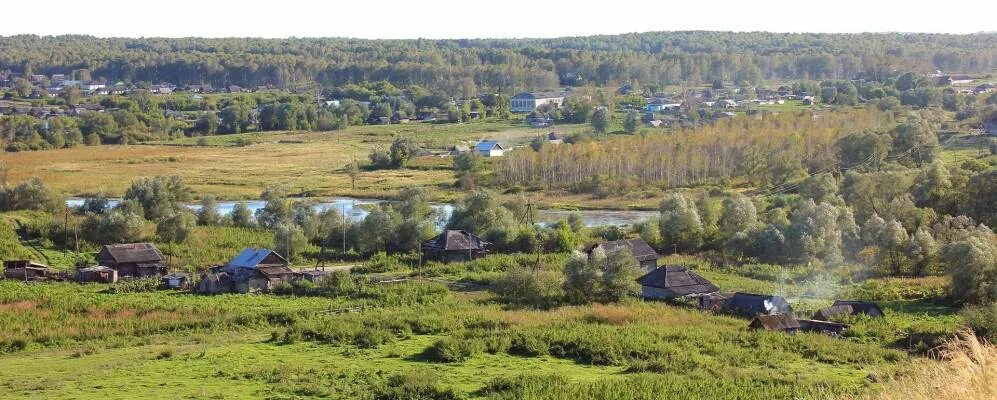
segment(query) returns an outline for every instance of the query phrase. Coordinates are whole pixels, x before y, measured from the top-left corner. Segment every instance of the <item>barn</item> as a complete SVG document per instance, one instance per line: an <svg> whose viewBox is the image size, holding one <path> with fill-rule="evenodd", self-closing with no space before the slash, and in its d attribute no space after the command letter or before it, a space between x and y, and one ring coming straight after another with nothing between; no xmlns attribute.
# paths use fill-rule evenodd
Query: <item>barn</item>
<svg viewBox="0 0 997 400"><path fill-rule="evenodd" d="M463 230L447 230L439 235L423 243L422 248L424 256L428 259L437 260L442 262L461 261L467 261L486 256L488 252L487 248L492 244L473 234Z"/></svg>
<svg viewBox="0 0 997 400"><path fill-rule="evenodd" d="M667 300L685 296L712 293L718 291L718 287L699 275L682 266L668 265L656 269L636 279L642 288L642 297L649 299Z"/></svg>
<svg viewBox="0 0 997 400"><path fill-rule="evenodd" d="M660 257L653 248L642 239L628 239L600 243L590 246L586 251L590 258L594 251L598 249L602 250L606 254L613 253L622 249L628 249L637 260L641 269L648 272L654 271L657 267L657 259Z"/></svg>
<svg viewBox="0 0 997 400"><path fill-rule="evenodd" d="M117 244L104 246L96 256L97 263L115 270L120 278L133 277L138 278L158 276L166 274L167 269L163 262L163 256L152 243L131 243L129 244Z"/></svg>

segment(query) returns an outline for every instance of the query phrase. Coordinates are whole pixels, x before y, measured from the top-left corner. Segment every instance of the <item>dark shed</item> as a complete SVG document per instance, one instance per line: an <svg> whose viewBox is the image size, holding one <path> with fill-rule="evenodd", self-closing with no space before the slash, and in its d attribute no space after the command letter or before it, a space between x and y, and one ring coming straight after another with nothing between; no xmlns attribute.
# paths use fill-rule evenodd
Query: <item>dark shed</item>
<svg viewBox="0 0 997 400"><path fill-rule="evenodd" d="M752 317L758 315L767 315L785 313L792 313L792 309L789 303L783 297L774 295L773 296L738 292L734 294L726 304L726 310L748 317Z"/></svg>
<svg viewBox="0 0 997 400"><path fill-rule="evenodd" d="M801 327L800 323L789 313L779 313L781 314L765 315L759 315L753 318L749 324L749 328L756 330L782 331L792 334L797 332Z"/></svg>
<svg viewBox="0 0 997 400"><path fill-rule="evenodd" d="M657 260L659 256L651 246L641 239L627 239L600 243L590 246L586 252L590 255L597 249L601 249L608 254L624 249L629 249L638 262L640 267L649 272L657 268Z"/></svg>
<svg viewBox="0 0 997 400"><path fill-rule="evenodd" d="M720 289L701 276L689 270L684 266L668 265L656 269L640 277L636 281L642 285L642 297L650 299L670 299L689 295L713 293Z"/></svg>
<svg viewBox="0 0 997 400"><path fill-rule="evenodd" d="M98 264L111 268L117 271L119 277L149 277L167 274L167 269L163 262L163 256L152 243L132 243L130 244L123 244L107 245L103 247L96 257Z"/></svg>
<svg viewBox="0 0 997 400"><path fill-rule="evenodd" d="M836 300L832 306L849 306L853 309L851 315L864 314L872 318L879 318L884 316L883 312L876 303L862 301L840 300Z"/></svg>
<svg viewBox="0 0 997 400"><path fill-rule="evenodd" d="M3 261L4 271L3 275L5 279L26 281L43 280L48 277L48 267L43 264L33 262L29 260L12 260L12 261Z"/></svg>
<svg viewBox="0 0 997 400"><path fill-rule="evenodd" d="M850 305L835 305L818 310L812 317L815 320L830 321L840 319L852 315L854 311Z"/></svg>
<svg viewBox="0 0 997 400"><path fill-rule="evenodd" d="M463 230L447 230L439 235L423 243L422 248L425 257L445 262L456 261L466 261L487 256L487 248L492 244L475 235Z"/></svg>

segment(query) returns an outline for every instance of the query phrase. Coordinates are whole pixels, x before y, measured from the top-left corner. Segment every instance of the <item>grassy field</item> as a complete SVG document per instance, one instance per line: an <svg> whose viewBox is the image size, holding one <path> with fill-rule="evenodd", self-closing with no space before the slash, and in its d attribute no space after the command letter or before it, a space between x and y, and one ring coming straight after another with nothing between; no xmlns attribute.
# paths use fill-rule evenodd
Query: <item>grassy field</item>
<svg viewBox="0 0 997 400"><path fill-rule="evenodd" d="M883 320L854 319L852 332L840 339L816 334L788 335L747 330L747 318L708 314L688 306L632 300L617 304L562 305L549 309L518 308L502 303L486 290L452 291L437 283L360 284L357 290L328 296L248 295L201 296L178 292L111 293L108 285L0 283L0 395L4 398L275 398L454 398L529 399L708 398L809 398L817 394L859 396L879 390L884 382L907 375L913 365L929 363L918 354L953 333L962 320L952 309L938 303L932 289L946 282L932 278L919 282L877 280L839 286L839 293L880 300L888 316ZM784 291L802 316L831 302L806 296L808 283L768 278L759 269L727 270L687 259L724 290ZM504 256L493 261L430 267L421 273L450 279L484 281L530 257ZM545 257L544 268L557 268L562 257ZM360 307L358 312L329 313L344 307ZM409 276L414 270L389 271L388 275ZM901 288L922 288L904 295Z"/></svg>
<svg viewBox="0 0 997 400"><path fill-rule="evenodd" d="M462 124L414 124L352 127L341 131L258 133L206 137L207 146L198 146L195 137L175 141L140 145L85 147L68 149L0 154L10 170L9 180L16 182L35 176L42 178L47 185L70 196L99 192L120 195L135 178L158 175L179 175L199 194L213 194L225 199L256 198L267 185L277 183L287 184L293 193L308 195L347 195L379 197L409 186L449 186L453 181L449 159L416 161L414 168L364 172L358 180L356 190L351 189L350 179L341 169L354 160L365 161L371 149L376 146L388 147L397 135L404 135L433 152L442 152L448 147L465 141L496 140L509 145L521 144L546 131L534 129L515 121L487 122ZM556 128L560 132L571 133L586 126L570 125ZM249 141L250 145L236 146L238 141Z"/></svg>

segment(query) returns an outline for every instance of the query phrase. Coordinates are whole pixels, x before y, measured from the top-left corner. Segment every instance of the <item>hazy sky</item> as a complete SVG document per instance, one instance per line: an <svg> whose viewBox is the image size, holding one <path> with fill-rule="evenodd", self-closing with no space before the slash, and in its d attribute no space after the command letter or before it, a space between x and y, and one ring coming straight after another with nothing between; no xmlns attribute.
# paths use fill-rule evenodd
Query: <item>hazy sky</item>
<svg viewBox="0 0 997 400"><path fill-rule="evenodd" d="M291 37L428 38L549 37L673 30L771 31L782 32L921 32L968 33L997 30L997 0L981 1L950 0L941 2L857 0L735 0L584 1L518 0L491 1L387 0L361 1L246 0L238 1L187 0L144 1L101 0L48 0L44 1L5 1L0 8L0 35L25 34L52 35L72 33L101 36L152 37Z"/></svg>

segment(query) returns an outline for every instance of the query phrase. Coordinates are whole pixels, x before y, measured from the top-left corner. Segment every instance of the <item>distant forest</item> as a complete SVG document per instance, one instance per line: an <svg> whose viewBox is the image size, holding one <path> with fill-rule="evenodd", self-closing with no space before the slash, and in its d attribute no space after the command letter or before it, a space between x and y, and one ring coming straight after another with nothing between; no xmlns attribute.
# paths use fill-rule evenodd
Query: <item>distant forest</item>
<svg viewBox="0 0 997 400"><path fill-rule="evenodd" d="M635 34L539 39L414 40L370 40L335 38L289 39L227 38L217 39L195 38L99 38L88 36L43 37L30 35L0 37L0 71L47 74L63 73L77 79L185 84L239 85L249 87L266 85L293 90L313 90L366 81L388 81L399 86L417 85L459 96L487 92L509 93L521 90L546 89L565 85L631 83L645 86L722 81L751 84L768 80L883 79L895 70L929 72L989 73L997 69L997 33L963 35L935 34L809 34L709 32L657 32Z"/></svg>

